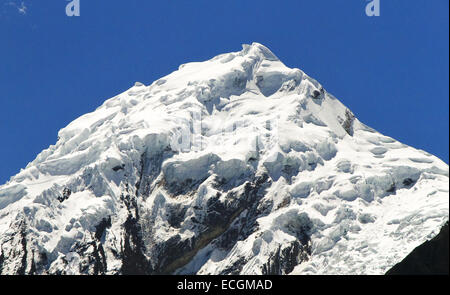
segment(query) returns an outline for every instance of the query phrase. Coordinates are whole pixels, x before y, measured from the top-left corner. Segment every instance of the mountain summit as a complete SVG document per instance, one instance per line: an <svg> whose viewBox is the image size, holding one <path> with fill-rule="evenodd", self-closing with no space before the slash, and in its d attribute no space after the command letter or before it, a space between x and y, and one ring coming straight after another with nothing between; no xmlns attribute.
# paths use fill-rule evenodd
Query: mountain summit
<svg viewBox="0 0 450 295"><path fill-rule="evenodd" d="M379 133L360 122L351 111L301 70L287 68L268 48L254 42L238 52L219 55L208 61L184 64L176 71L146 86L139 82L127 91L108 100L96 110L77 119L59 132L56 144L41 152L34 161L0 188L0 274L383 274L409 254L414 248L437 235L449 216L449 168L444 162L426 152L414 149Z"/></svg>

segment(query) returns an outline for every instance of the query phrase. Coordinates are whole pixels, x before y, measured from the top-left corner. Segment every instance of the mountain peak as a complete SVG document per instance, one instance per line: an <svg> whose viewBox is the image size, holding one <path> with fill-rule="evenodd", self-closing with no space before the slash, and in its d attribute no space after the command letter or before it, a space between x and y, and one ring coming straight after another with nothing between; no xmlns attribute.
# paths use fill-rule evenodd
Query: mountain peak
<svg viewBox="0 0 450 295"><path fill-rule="evenodd" d="M176 71L145 87L140 83L107 101L93 112L81 116L59 132L56 144L41 152L36 159L0 189L0 274L32 273L49 274L362 274L381 274L398 262L414 248L439 232L440 226L448 220L449 209L448 190L449 178L448 165L432 155L405 145L362 124L351 111L301 70L288 68L268 49L260 44L244 45L242 51L223 54L206 61L184 64Z"/></svg>
<svg viewBox="0 0 450 295"><path fill-rule="evenodd" d="M241 53L246 54L257 56L263 59L266 59L272 61L278 61L279 59L272 52L272 51L265 46L259 43L255 42L254 41L251 45L245 44L242 45L243 49Z"/></svg>

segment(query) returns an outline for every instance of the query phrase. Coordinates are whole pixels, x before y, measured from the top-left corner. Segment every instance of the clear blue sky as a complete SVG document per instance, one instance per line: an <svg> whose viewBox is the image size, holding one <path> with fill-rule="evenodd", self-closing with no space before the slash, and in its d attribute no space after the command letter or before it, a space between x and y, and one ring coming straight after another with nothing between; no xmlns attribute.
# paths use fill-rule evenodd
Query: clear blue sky
<svg viewBox="0 0 450 295"><path fill-rule="evenodd" d="M65 14L66 0L0 0L0 184L4 182L35 158L40 151L55 143L58 131L80 115L92 111L105 100L131 87L135 81L148 83L177 69L179 64L208 59L220 53L240 50L242 43L259 42L269 47L287 66L300 68L319 81L358 116L361 121L383 133L414 147L433 153L448 163L449 155L449 27L449 0L381 0L381 16L369 18L365 14L366 0L325 0L259 1L173 0L162 1L126 0L81 0L81 16L69 18Z"/></svg>

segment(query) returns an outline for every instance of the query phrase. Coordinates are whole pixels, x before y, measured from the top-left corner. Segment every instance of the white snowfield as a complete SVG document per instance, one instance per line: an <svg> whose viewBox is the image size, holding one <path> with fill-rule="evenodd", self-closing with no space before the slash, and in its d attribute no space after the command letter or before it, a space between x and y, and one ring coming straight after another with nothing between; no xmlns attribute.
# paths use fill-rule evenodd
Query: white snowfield
<svg viewBox="0 0 450 295"><path fill-rule="evenodd" d="M449 217L449 167L443 161L423 151L407 146L364 125L349 110L318 83L300 70L287 68L269 49L258 43L243 46L243 51L220 55L208 61L188 63L147 87L139 83L127 91L108 100L96 110L77 119L60 131L57 143L40 153L34 161L0 188L0 273L84 274L159 273L196 274L383 274L420 244L435 236Z"/></svg>

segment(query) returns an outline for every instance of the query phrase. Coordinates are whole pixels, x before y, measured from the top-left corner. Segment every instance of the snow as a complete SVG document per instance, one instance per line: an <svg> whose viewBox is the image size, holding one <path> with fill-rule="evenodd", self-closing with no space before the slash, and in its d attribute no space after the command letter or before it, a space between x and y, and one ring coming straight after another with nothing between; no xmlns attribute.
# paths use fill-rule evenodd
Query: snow
<svg viewBox="0 0 450 295"><path fill-rule="evenodd" d="M21 172L0 188L0 242L6 252L13 245L7 243L8 237L14 234L14 223L25 218L36 247L50 255L50 271L65 269L67 273L83 259L72 249L78 240L89 240L101 220L111 216L112 222L103 242L106 252L119 248L122 226L129 213L121 200L138 182L145 197L140 205L154 221L149 230L157 241L166 241L177 235L186 239L199 234L189 220L195 215L194 206L202 208L220 191L215 180L223 180L223 190L240 194L253 175L268 174L271 179L260 205L271 204L266 215L258 216L256 230L227 250L216 248L213 240L199 250L190 262L178 269L178 273L218 274L244 257L246 262L239 273L261 274L263 266L276 251L307 234L310 238L311 256L293 269L292 274L382 274L402 259L415 247L437 234L442 224L448 220L448 165L436 157L398 142L371 129L352 116L351 112L317 82L298 69L287 68L270 50L258 43L243 46L243 51L220 55L208 61L184 64L176 71L146 86L138 82L127 91L108 100L96 110L77 119L60 131L57 143L45 150ZM187 208L178 227L171 226L166 215L178 206ZM121 261L113 255L107 255L109 274L120 269ZM72 193L62 204L57 199L67 187ZM150 175L148 183L142 182L142 173ZM245 209L239 216L251 214ZM60 262L62 258L68 261L68 266Z"/></svg>

